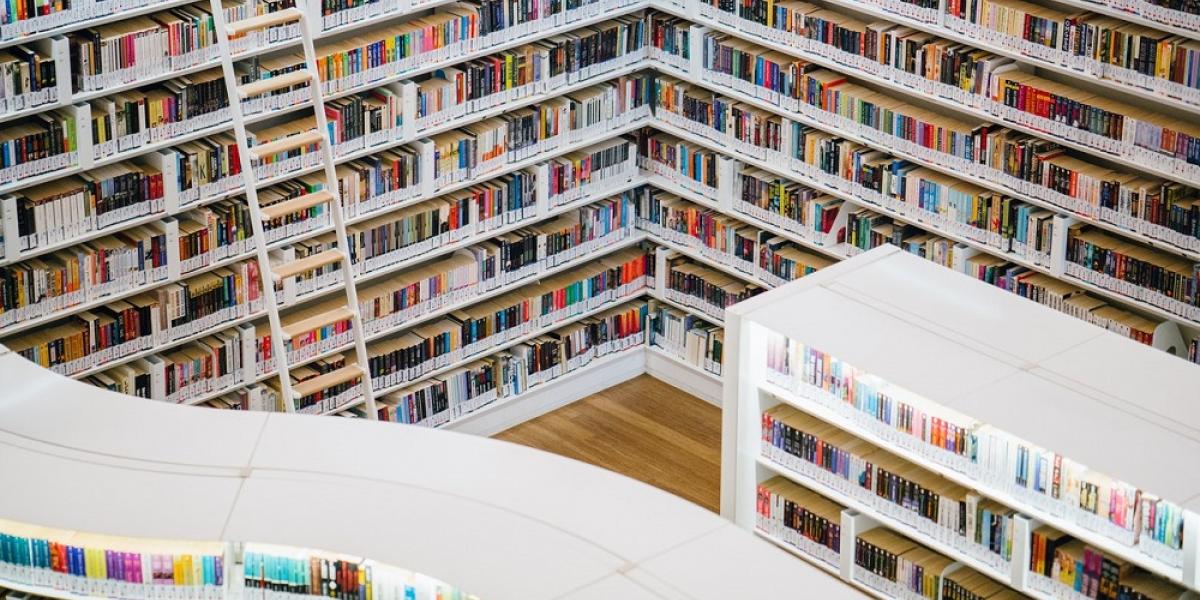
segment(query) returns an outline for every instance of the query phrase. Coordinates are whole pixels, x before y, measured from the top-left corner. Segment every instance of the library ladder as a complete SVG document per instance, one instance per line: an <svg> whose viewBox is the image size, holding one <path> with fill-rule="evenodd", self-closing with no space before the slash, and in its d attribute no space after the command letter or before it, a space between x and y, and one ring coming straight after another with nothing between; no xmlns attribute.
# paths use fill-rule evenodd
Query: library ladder
<svg viewBox="0 0 1200 600"><path fill-rule="evenodd" d="M295 6L227 23L222 0L210 0L216 28L222 65L239 151L240 166L250 213L271 333L275 364L286 411L295 412L299 398L327 389L360 380L362 399L368 418L376 419L376 410L368 367L368 358L350 256L345 250L347 235L315 54L314 40L317 24L311 22L300 2ZM304 67L298 71L239 85L230 38L248 35L273 27L293 25L298 25L304 56ZM272 268L268 254L268 242L264 232L264 221L323 205L334 220L337 248ZM316 126L311 130L254 146L249 145L243 101L302 85L308 90ZM287 344L292 335L348 320L352 323L357 362L292 385L290 377ZM255 170L255 163L272 156L318 145L326 182L322 189L263 208L259 205L258 190L263 184ZM282 325L275 289L276 282L340 262L346 304L317 315L310 316L286 330Z"/></svg>

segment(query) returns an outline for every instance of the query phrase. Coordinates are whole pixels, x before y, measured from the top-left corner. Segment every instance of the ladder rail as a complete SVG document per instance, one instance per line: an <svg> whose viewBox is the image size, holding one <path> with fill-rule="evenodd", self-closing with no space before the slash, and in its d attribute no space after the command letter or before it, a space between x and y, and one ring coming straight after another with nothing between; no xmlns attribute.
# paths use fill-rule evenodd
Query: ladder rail
<svg viewBox="0 0 1200 600"><path fill-rule="evenodd" d="M275 350L274 360L286 412L296 412L281 321L274 282L271 271L261 209L257 194L258 181L249 151L248 137L230 45L224 8L220 0L210 0L221 58L224 79L239 152L239 160L244 186L244 191L251 216L251 225L256 247L256 259L259 264L260 278L263 288L263 300L266 305L271 332L272 345Z"/></svg>
<svg viewBox="0 0 1200 600"><path fill-rule="evenodd" d="M355 348L358 364L364 373L361 384L363 401L368 418L372 420L378 419L369 366L369 355L367 351L361 314L353 272L353 267L347 243L348 238L333 151L333 142L330 138L323 97L322 85L317 64L314 42L317 24L305 14L301 19L301 36L306 65L312 76L309 86L317 128L326 138L320 146L326 180L326 189L333 197L331 204L338 246L342 254L343 283L347 304L352 314L352 325L354 332Z"/></svg>

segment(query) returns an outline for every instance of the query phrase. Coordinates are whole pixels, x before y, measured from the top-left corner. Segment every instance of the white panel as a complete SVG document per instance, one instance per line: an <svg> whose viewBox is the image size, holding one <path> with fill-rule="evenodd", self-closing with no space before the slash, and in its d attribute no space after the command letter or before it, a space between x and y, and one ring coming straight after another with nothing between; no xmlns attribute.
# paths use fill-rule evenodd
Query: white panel
<svg viewBox="0 0 1200 600"><path fill-rule="evenodd" d="M629 576L641 581L640 575L647 574L660 581L668 581L688 596L698 600L763 599L788 597L822 599L862 598L866 596L822 570L754 537L751 533L731 525L641 564ZM736 563L726 559L729 555L740 557ZM722 548L724 552L715 554L712 548Z"/></svg>
<svg viewBox="0 0 1200 600"><path fill-rule="evenodd" d="M240 479L236 477L197 476L142 469L120 468L89 461L62 458L0 442L0 471L6 493L0 494L0 517L31 524L119 536L208 541L220 539L222 526L237 494Z"/></svg>
<svg viewBox="0 0 1200 600"><path fill-rule="evenodd" d="M1190 429L1190 436L1200 441L1200 367L1170 356L1159 350L1121 338L1114 334L1105 334L1080 347L1043 361L1041 367L1055 372L1077 384L1118 400L1120 404L1158 415Z"/></svg>
<svg viewBox="0 0 1200 600"><path fill-rule="evenodd" d="M1101 335L1101 330L1079 320L1064 318L1062 314L1013 294L997 294L994 287L944 268L891 258L841 276L830 288L869 299L893 309L899 317L925 324L935 331L952 330L974 345L995 349L1027 362L1034 362Z"/></svg>
<svg viewBox="0 0 1200 600"><path fill-rule="evenodd" d="M13 353L0 358L0 382L7 383L0 393L0 431L97 454L135 457L162 463L240 467L247 464L259 432L266 419L266 414L223 411L172 405L110 392L56 375ZM219 443L213 437L213 431L221 431Z"/></svg>
<svg viewBox="0 0 1200 600"><path fill-rule="evenodd" d="M346 419L315 419L302 416L271 415L252 463L255 469L305 470L340 474L414 486L451 495L483 499L491 505L516 514L527 515L610 549L626 560L635 561L699 535L721 524L707 511L650 486L609 471L519 445L448 432Z"/></svg>
<svg viewBox="0 0 1200 600"><path fill-rule="evenodd" d="M653 593L641 585L622 575L612 575L578 590L569 593L559 598L563 600L658 600L663 597Z"/></svg>

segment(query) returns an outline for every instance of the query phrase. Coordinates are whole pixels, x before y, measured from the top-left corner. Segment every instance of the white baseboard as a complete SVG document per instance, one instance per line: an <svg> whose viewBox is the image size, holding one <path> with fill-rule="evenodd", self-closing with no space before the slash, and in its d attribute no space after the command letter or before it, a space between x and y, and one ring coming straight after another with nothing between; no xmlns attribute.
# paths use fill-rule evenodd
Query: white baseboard
<svg viewBox="0 0 1200 600"><path fill-rule="evenodd" d="M503 399L443 425L443 429L484 436L490 436L629 380L646 372L647 350L643 347L629 349L608 357L604 357L581 369L541 385L530 388L527 392L511 398Z"/></svg>
<svg viewBox="0 0 1200 600"><path fill-rule="evenodd" d="M645 369L648 374L670 385L700 398L718 407L721 405L723 391L721 377L677 359L653 346L648 346L645 353L646 357Z"/></svg>
<svg viewBox="0 0 1200 600"><path fill-rule="evenodd" d="M518 396L501 400L445 424L441 428L476 435L491 436L547 413L630 380L645 373L719 407L722 396L722 385L720 377L682 362L654 347L645 346L627 350L614 355L602 358L579 370L533 388Z"/></svg>

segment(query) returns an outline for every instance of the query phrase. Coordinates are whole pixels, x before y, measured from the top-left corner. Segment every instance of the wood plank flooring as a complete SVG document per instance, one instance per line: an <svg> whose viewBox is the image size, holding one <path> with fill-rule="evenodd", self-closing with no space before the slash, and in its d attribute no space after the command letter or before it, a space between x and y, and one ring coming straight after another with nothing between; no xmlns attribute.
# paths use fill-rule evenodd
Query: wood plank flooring
<svg viewBox="0 0 1200 600"><path fill-rule="evenodd" d="M719 510L721 412L717 407L646 375L642 376L616 386L498 434L496 438L541 449L615 471L663 489L715 512Z"/></svg>

